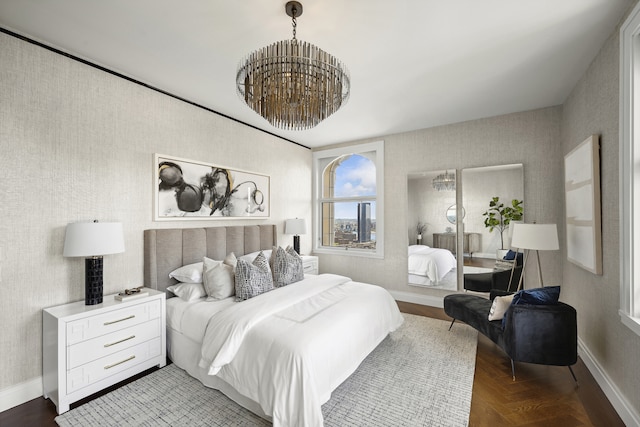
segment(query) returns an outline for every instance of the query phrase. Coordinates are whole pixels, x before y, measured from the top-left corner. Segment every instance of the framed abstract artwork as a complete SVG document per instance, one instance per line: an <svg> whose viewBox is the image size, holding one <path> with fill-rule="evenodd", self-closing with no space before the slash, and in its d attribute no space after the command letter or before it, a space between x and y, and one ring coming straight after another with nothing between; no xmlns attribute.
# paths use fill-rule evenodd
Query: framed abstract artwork
<svg viewBox="0 0 640 427"><path fill-rule="evenodd" d="M599 135L592 135L566 155L564 161L567 256L569 261L597 275L602 275L601 201L600 196L599 146Z"/></svg>
<svg viewBox="0 0 640 427"><path fill-rule="evenodd" d="M270 176L234 169L197 161L178 158L160 154L154 154L154 212L153 221L178 220L269 218L270 213Z"/></svg>

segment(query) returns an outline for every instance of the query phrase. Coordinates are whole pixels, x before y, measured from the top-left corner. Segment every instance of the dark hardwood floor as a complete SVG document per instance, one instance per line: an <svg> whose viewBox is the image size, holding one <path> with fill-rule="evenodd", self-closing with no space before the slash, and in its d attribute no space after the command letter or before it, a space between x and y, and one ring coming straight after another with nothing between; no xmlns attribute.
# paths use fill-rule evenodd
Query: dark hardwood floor
<svg viewBox="0 0 640 427"><path fill-rule="evenodd" d="M469 423L470 427L522 426L569 427L583 426L624 427L623 423L581 360L573 368L579 382L577 387L567 367L561 367L516 363L516 381L512 381L510 361L507 356L487 338L479 334L473 390ZM0 413L0 427L44 426L56 426L54 419L56 415L55 407L51 401L41 397ZM398 302L402 312L451 321L442 309L414 304ZM102 393L76 403L72 408L102 394Z"/></svg>

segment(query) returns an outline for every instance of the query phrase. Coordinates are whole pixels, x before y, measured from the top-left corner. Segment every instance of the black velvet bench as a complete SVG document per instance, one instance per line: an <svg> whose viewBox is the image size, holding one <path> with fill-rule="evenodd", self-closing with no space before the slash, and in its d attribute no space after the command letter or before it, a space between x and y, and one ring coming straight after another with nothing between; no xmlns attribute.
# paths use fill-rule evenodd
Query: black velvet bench
<svg viewBox="0 0 640 427"><path fill-rule="evenodd" d="M456 320L462 321L479 331L500 347L511 358L512 376L515 381L515 369L514 362L522 362L547 365L568 366L572 376L578 383L571 366L577 362L577 329L576 312L573 307L562 302L546 305L520 304L510 305L505 314L504 327L503 320L488 320L488 316L494 297L508 295L510 292L492 290L489 298L466 294L454 294L444 297L444 312L453 319L450 328Z"/></svg>

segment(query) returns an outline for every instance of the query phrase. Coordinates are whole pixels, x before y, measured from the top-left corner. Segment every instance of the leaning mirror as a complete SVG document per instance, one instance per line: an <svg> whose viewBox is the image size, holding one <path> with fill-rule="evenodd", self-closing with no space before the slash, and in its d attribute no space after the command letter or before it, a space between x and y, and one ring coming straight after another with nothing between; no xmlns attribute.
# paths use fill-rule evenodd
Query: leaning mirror
<svg viewBox="0 0 640 427"><path fill-rule="evenodd" d="M457 290L456 247L457 239L456 228L449 219L451 214L455 225L456 183L456 177L455 170L441 170L408 174L408 235L409 239L408 256L408 285L438 289Z"/></svg>
<svg viewBox="0 0 640 427"><path fill-rule="evenodd" d="M524 195L523 164L518 164L462 169L462 200L467 213L463 222L465 244L470 246L465 248L464 269L464 274L483 272L487 272L499 267L495 260L500 260L509 249L512 229L511 224L505 224L506 217L504 208L513 206L514 199L520 207L524 206ZM497 204L492 205L493 198L497 198ZM492 209L501 205L501 209ZM491 217L491 221L485 221Z"/></svg>

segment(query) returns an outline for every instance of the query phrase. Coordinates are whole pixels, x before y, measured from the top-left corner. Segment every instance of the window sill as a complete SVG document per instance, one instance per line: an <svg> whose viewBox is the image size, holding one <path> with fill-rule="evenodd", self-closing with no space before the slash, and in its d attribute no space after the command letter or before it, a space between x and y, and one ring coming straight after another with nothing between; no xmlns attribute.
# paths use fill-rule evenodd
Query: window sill
<svg viewBox="0 0 640 427"><path fill-rule="evenodd" d="M640 318L636 317L629 316L629 315L621 310L620 309L619 314L620 314L622 323L628 327L635 333L640 336Z"/></svg>
<svg viewBox="0 0 640 427"><path fill-rule="evenodd" d="M321 254L343 256L354 256L366 258L384 259L383 255L379 254L356 249L348 249L344 248L340 249L314 248L314 254Z"/></svg>

